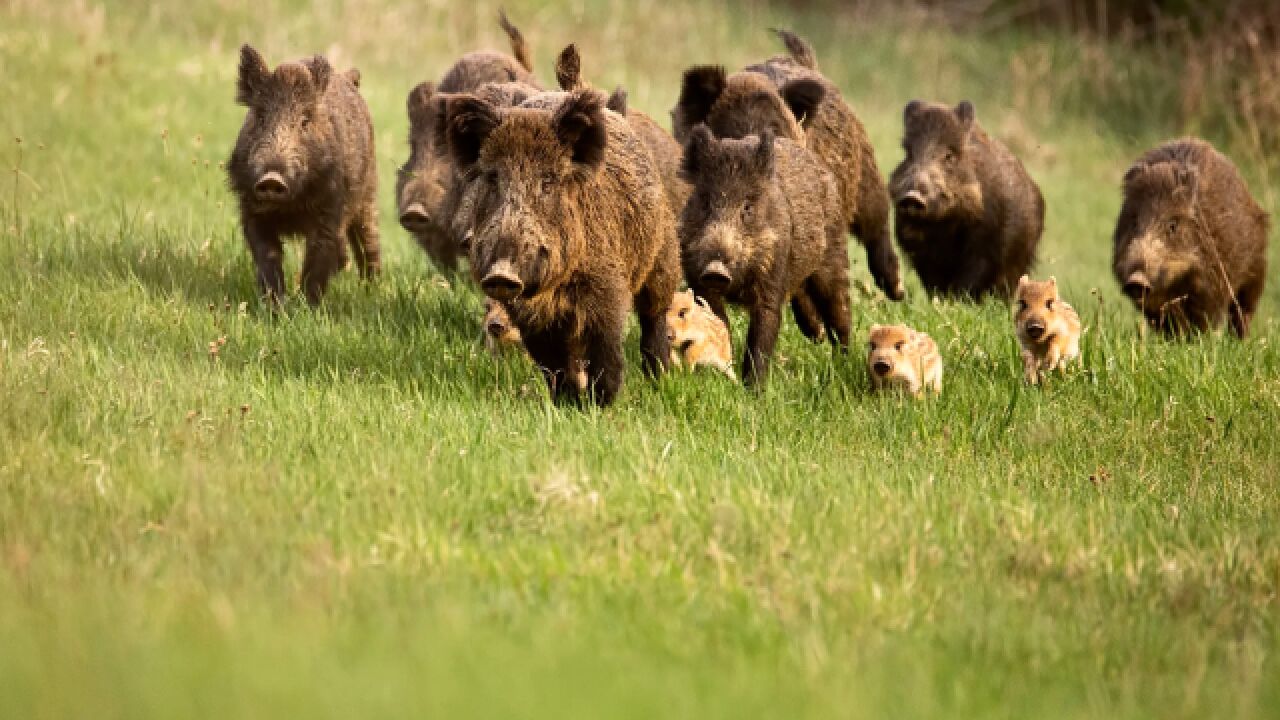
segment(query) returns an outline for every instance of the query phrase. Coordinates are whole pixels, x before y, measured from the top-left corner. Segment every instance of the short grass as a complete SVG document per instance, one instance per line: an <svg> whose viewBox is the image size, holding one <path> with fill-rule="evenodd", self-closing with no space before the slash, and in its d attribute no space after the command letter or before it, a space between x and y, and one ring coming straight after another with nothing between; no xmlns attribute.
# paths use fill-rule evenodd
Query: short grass
<svg viewBox="0 0 1280 720"><path fill-rule="evenodd" d="M899 108L911 97L974 98L981 120L1021 151L1050 204L1040 274L1056 274L1088 323L1084 368L1037 390L1023 387L1006 307L928 303L916 284L902 306L855 289L855 325L904 320L931 332L945 351L948 387L939 400L917 403L869 396L860 357L836 357L787 328L769 389L756 397L712 374L629 379L617 405L605 412L553 408L525 360L488 358L477 343L478 294L442 283L393 219L389 187L403 148L403 93L469 47L500 44L494 5L375 1L61 4L19 0L0 5L1 199L0 290L0 717L259 717L1272 717L1280 706L1277 635L1280 379L1275 284L1249 342L1214 336L1178 345L1143 336L1108 274L1109 237L1122 169L1146 146L1178 130L1155 118L1110 117L1068 80L1080 53L1068 38L1029 38L1012 31L960 37L916 23L884 24L720 3L510 2L545 76L556 49L576 40L598 85L627 84L633 103L664 119L684 65L711 60L738 66L775 50L764 27L789 24L814 38L824 65L868 122L885 173L898 161ZM275 320L260 309L220 169L241 114L231 101L235 48L249 39L273 61L321 50L360 67L377 127L387 274L373 289L345 274L318 313L297 303ZM1270 183L1245 167L1259 195L1271 206ZM1142 61L1115 47L1117 73Z"/></svg>

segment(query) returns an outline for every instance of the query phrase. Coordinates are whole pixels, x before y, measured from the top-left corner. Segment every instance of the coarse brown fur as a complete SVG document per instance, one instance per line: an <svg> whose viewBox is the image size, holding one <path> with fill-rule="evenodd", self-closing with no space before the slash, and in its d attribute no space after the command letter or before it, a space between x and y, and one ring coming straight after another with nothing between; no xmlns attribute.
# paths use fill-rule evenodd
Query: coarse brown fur
<svg viewBox="0 0 1280 720"><path fill-rule="evenodd" d="M895 225L899 244L930 294L979 298L990 293L1008 299L1020 277L1031 269L1043 228L1045 207L1039 188L1022 165L1003 144L987 135L976 121L972 104L963 102L953 108L913 100L904 110L904 160L891 175L890 190L896 206Z"/></svg>
<svg viewBox="0 0 1280 720"><path fill-rule="evenodd" d="M695 296L693 289L675 293L667 315L668 336L672 347L673 364L686 366L692 370L700 366L713 367L736 381L736 375L732 368L732 343L727 326L713 311L705 299Z"/></svg>
<svg viewBox="0 0 1280 720"><path fill-rule="evenodd" d="M889 229L890 199L875 159L874 149L859 118L841 96L839 89L817 70L816 56L809 44L791 32L776 31L785 44L791 56L777 56L728 76L722 66L698 66L686 71L679 100L672 112L673 131L677 140L684 143L695 124L706 123L717 137L738 138L770 129L779 136L804 144L832 174L836 181L844 225L856 235L865 248L870 273L881 290L896 301L904 297L899 265Z"/></svg>
<svg viewBox="0 0 1280 720"><path fill-rule="evenodd" d="M743 369L746 384L763 381L776 343L783 304L791 297L798 325L807 336L818 340L824 324L832 344L847 348L850 326L847 243L835 181L819 160L803 146L785 138L775 138L771 131L741 139L716 139L705 125L696 127L683 155L682 174L695 188L679 222L685 277L697 294L706 298L714 311L727 324L725 300L747 307L750 319ZM808 321L816 315L821 324Z"/></svg>
<svg viewBox="0 0 1280 720"><path fill-rule="evenodd" d="M439 120L436 97L444 93L472 93L487 84L510 85L530 89L530 94L542 88L533 74L529 50L520 31L511 24L504 13L500 13L500 22L511 43L513 55L492 51L478 51L465 54L448 69L439 83L422 82L408 94L407 107L410 124L408 141L410 152L409 159L398 169L396 195L400 224L410 232L439 269L451 273L457 270L459 257L463 252L456 237L450 231L451 213L443 205L452 188L454 173L445 154L433 143L439 132L437 127Z"/></svg>
<svg viewBox="0 0 1280 720"><path fill-rule="evenodd" d="M300 281L307 301L318 305L333 274L347 265L349 244L362 277L372 279L380 270L380 250L377 225L376 190L377 180L372 123L366 106L349 73L334 73L326 58L318 55L297 62L283 63L272 72L256 50L246 44L241 48L236 100L249 109L227 166L230 188L237 194L245 237L255 262L258 288L273 304L281 302L285 293L282 259L282 236L302 235L306 240Z"/></svg>
<svg viewBox="0 0 1280 720"><path fill-rule="evenodd" d="M588 373L586 392L597 404L611 404L622 384L624 372L622 344L628 310L634 308L640 320L642 356L647 373L660 374L671 358L664 317L679 280L679 253L672 216L650 155L623 119L604 109L604 96L596 91L539 94L516 108L500 108L473 96L450 97L446 110L446 141L451 158L474 185L474 232L469 254L472 273L487 295L504 302L533 360L542 368L557 400L576 400L583 389L574 381L580 368Z"/></svg>
<svg viewBox="0 0 1280 720"><path fill-rule="evenodd" d="M942 388L943 364L936 342L928 335L904 325L894 325L888 326L873 324L870 330L868 348L868 372L873 390L897 389L906 391L916 397L921 397L926 389L940 395Z"/></svg>
<svg viewBox="0 0 1280 720"><path fill-rule="evenodd" d="M1082 328L1080 318L1072 306L1060 298L1056 278L1051 277L1046 281L1033 281L1024 274L1019 280L1015 297L1014 320L1023 360L1026 379L1032 384L1038 384L1047 373L1065 369L1067 364L1079 359Z"/></svg>
<svg viewBox="0 0 1280 720"><path fill-rule="evenodd" d="M618 87L609 97L605 107L623 116L650 153L661 176L663 186L672 212L678 215L689 198L690 187L680 176L679 170L682 151L681 145L648 114L628 106L626 91ZM565 91L588 89L592 86L583 77L581 70L581 59L575 44L570 44L557 57L555 72L560 88Z"/></svg>
<svg viewBox="0 0 1280 720"><path fill-rule="evenodd" d="M1234 335L1245 338L1265 286L1269 217L1253 198L1233 163L1203 140L1187 138L1164 144L1144 154L1124 175L1124 198L1114 235L1113 271L1120 285L1152 327L1174 335L1192 330L1202 332L1219 327L1228 318Z"/></svg>

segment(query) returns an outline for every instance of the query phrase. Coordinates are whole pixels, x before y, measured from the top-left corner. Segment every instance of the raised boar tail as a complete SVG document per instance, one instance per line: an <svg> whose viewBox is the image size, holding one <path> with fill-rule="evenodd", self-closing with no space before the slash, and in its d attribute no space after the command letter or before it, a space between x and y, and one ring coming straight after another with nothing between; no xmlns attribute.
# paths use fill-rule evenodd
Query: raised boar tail
<svg viewBox="0 0 1280 720"><path fill-rule="evenodd" d="M520 30L510 22L504 10L499 10L499 18L501 27L508 36L511 43L512 53L520 65L530 72L534 71L530 50Z"/></svg>
<svg viewBox="0 0 1280 720"><path fill-rule="evenodd" d="M772 31L781 39L793 60L802 66L818 72L816 56L812 47L809 43L791 31L776 28Z"/></svg>

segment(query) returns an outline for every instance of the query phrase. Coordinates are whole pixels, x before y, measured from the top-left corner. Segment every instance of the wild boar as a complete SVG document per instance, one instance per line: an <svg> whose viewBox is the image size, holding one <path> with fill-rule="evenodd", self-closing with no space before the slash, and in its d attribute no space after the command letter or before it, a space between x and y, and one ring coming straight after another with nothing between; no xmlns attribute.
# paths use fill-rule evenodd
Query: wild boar
<svg viewBox="0 0 1280 720"><path fill-rule="evenodd" d="M904 296L899 266L889 230L890 201L865 129L836 86L819 71L814 51L804 40L787 31L776 31L787 47L790 56L776 56L730 75L720 66L696 66L685 72L679 99L671 114L675 138L683 144L697 123L706 123L717 137L739 138L767 130L806 146L836 179L843 223L865 247L869 270L876 284L890 299L899 300Z"/></svg>
<svg viewBox="0 0 1280 720"><path fill-rule="evenodd" d="M965 100L953 108L912 100L904 111L905 134L903 144L906 156L890 177L890 190L896 206L895 224L898 241L929 294L977 299L989 293L1007 299L1021 276L1031 268L1043 228L1045 205L1039 189L1020 162L1003 144L987 135L976 121L974 106Z"/></svg>
<svg viewBox="0 0 1280 720"><path fill-rule="evenodd" d="M504 303L534 362L542 368L556 400L578 401L581 392L600 405L610 405L621 388L625 371L622 344L628 310L634 309L640 320L642 358L646 372L654 376L664 371L670 355L665 314L679 280L680 263L673 218L651 157L624 120L604 108L605 97L594 90L533 97L517 108L500 108L472 95L455 96L446 102L446 143L452 162L475 182L473 235L469 252L471 273L487 296ZM585 389L574 381L580 368L588 375Z"/></svg>
<svg viewBox="0 0 1280 720"><path fill-rule="evenodd" d="M362 278L373 279L380 269L380 250L377 225L375 162L372 125L368 111L349 73L334 73L327 59L318 55L296 62L283 63L272 72L256 50L247 44L241 47L236 100L249 109L227 165L230 188L237 194L244 234L255 263L258 288L273 305L285 297L281 236L302 235L306 241L300 281L309 304L319 304L332 275L347 265L349 243Z"/></svg>
<svg viewBox="0 0 1280 720"><path fill-rule="evenodd" d="M1124 292L1153 328L1172 334L1215 329L1228 317L1232 332L1239 338L1245 337L1265 286L1269 217L1252 197L1241 175L1228 159L1203 140L1188 138L1166 143L1144 154L1124 175L1124 198L1114 235L1113 271Z"/></svg>
<svg viewBox="0 0 1280 720"><path fill-rule="evenodd" d="M776 342L783 302L802 294L811 301L833 344L847 348L850 326L847 243L835 180L816 157L803 146L768 131L742 139L717 139L704 124L695 128L684 153L682 175L695 188L679 222L685 277L696 294L705 297L717 316L727 323L725 300L746 306L750 320L743 366L744 380L749 386L764 380ZM797 311L800 329L811 336L820 329L805 324Z"/></svg>
<svg viewBox="0 0 1280 720"><path fill-rule="evenodd" d="M505 13L500 13L500 23L510 39L513 56L493 51L478 51L465 54L445 73L439 83L423 82L414 87L408 95L407 108L410 124L408 141L410 152L409 159L398 169L396 194L400 223L413 236L439 269L448 273L456 271L461 250L449 227L449 220L442 205L451 188L454 174L445 154L432 142L438 135L435 97L442 93L470 93L487 84L515 84L536 93L541 87L534 75L528 46L519 30L508 21Z"/></svg>

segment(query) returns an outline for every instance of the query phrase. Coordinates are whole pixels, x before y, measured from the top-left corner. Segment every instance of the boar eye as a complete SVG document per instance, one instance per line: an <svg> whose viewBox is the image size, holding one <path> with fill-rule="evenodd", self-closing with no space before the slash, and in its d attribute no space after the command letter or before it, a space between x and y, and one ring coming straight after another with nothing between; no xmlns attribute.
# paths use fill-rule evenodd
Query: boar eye
<svg viewBox="0 0 1280 720"><path fill-rule="evenodd" d="M1173 218L1168 221L1167 229L1169 233L1174 233L1178 230L1179 226L1179 222L1178 218Z"/></svg>
<svg viewBox="0 0 1280 720"><path fill-rule="evenodd" d="M682 319L686 318L688 311L687 309L681 309L678 313L678 318Z"/></svg>
<svg viewBox="0 0 1280 720"><path fill-rule="evenodd" d="M900 341L899 341L895 344L895 349L898 351L902 351L904 347L904 342Z"/></svg>
<svg viewBox="0 0 1280 720"><path fill-rule="evenodd" d="M542 177L541 184L541 191L545 194L551 193L555 188L557 180L556 176L551 173L547 173Z"/></svg>
<svg viewBox="0 0 1280 720"><path fill-rule="evenodd" d="M1053 308L1054 301L1052 299L1048 299L1050 300L1047 300L1045 305L1046 309L1052 310Z"/></svg>
<svg viewBox="0 0 1280 720"><path fill-rule="evenodd" d="M1027 303L1023 300L1018 300L1018 307L1019 311L1025 311L1027 308Z"/></svg>
<svg viewBox="0 0 1280 720"><path fill-rule="evenodd" d="M744 203L741 211L742 215L745 219L750 219L753 213L754 209L752 202L748 201Z"/></svg>

